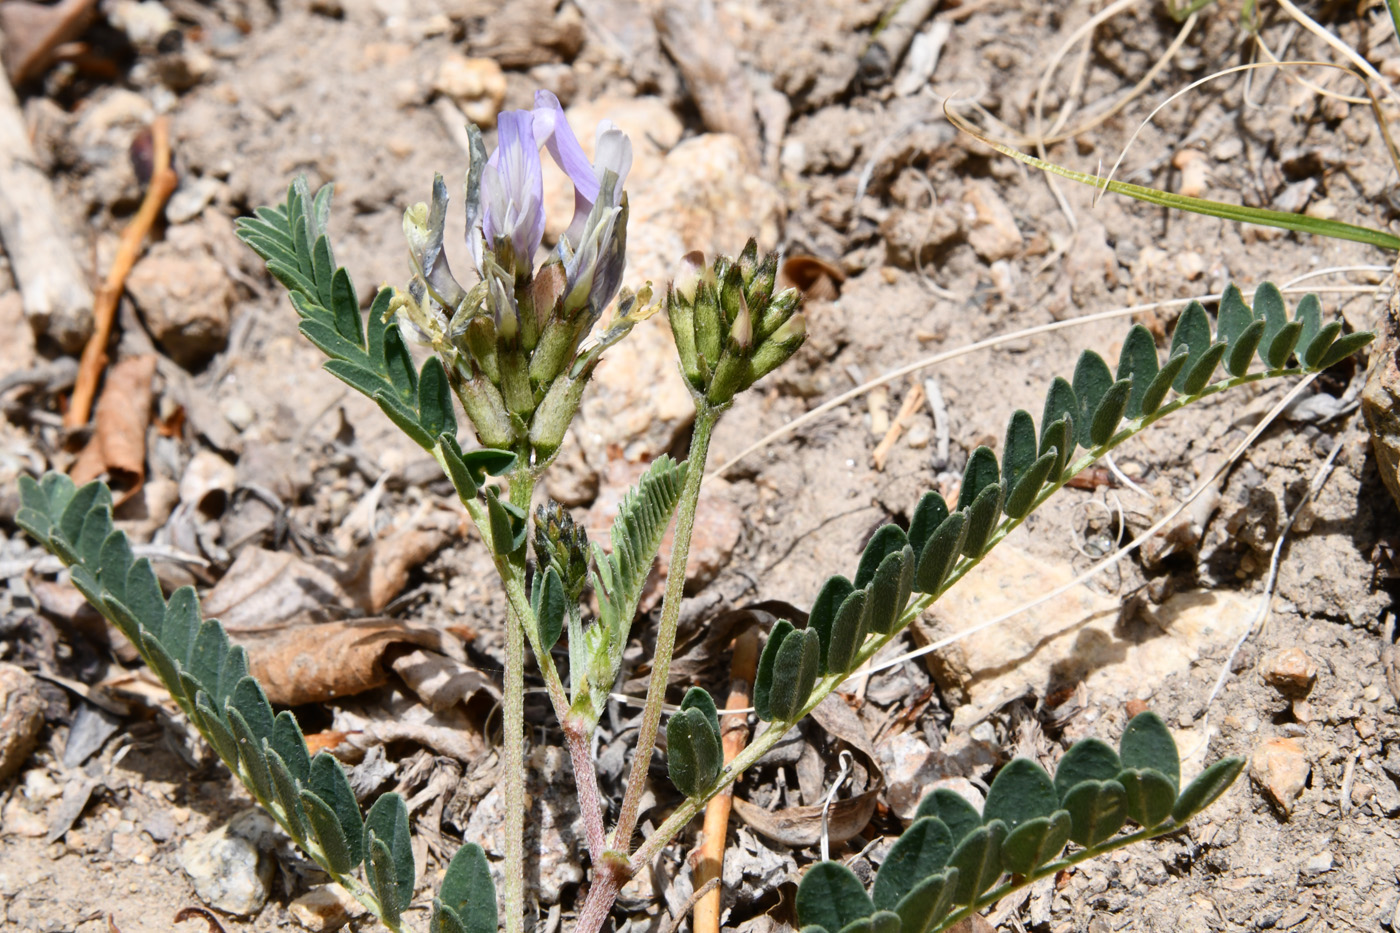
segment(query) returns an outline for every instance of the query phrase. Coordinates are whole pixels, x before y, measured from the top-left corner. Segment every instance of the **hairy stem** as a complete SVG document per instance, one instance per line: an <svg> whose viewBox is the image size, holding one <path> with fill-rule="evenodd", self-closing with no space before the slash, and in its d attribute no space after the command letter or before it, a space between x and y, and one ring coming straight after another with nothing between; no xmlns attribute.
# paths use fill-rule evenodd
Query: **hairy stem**
<svg viewBox="0 0 1400 933"><path fill-rule="evenodd" d="M590 731L586 725L568 717L563 720L566 742L574 772L578 798L590 856L595 866L601 862L606 846L606 838L603 815L604 811L590 748Z"/></svg>
<svg viewBox="0 0 1400 933"><path fill-rule="evenodd" d="M701 402L697 415L688 458L686 481L678 504L676 533L670 558L661 619L643 716L618 822L612 836L612 847L627 852L636 823L641 797L645 785L662 711L680 612L693 527L711 435L720 413Z"/></svg>
<svg viewBox="0 0 1400 933"><path fill-rule="evenodd" d="M517 612L516 603L513 599L508 605L506 621L506 655L503 698L505 838L505 871L504 900L506 933L524 933L525 881L524 827L526 816L526 782L524 712L524 665L525 661L524 628L529 619ZM512 504L528 510L533 490L533 479L527 467L522 465L511 474L509 494ZM525 571L523 553L501 566L507 587L521 588Z"/></svg>

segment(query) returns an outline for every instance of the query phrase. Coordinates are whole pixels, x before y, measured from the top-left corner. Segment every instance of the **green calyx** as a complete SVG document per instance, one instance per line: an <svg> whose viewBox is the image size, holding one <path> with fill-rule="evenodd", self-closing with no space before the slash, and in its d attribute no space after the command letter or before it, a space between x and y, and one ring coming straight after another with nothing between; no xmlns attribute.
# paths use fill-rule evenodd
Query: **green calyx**
<svg viewBox="0 0 1400 933"><path fill-rule="evenodd" d="M738 260L720 256L711 266L703 267L701 254L691 253L685 259L686 268L667 292L666 306L681 364L681 371L694 394L712 407L721 407L790 358L805 340L806 326L799 293L791 288L774 295L778 263L776 252L759 259L756 241L751 238Z"/></svg>

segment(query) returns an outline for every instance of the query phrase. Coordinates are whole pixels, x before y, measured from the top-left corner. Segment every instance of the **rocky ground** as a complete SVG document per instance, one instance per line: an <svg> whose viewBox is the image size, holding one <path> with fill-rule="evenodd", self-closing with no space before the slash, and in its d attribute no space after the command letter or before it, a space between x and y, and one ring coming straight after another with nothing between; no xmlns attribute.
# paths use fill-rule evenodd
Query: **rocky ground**
<svg viewBox="0 0 1400 933"><path fill-rule="evenodd" d="M83 290L104 276L144 193L127 151L158 113L169 115L179 185L128 282L93 430L63 428L83 314L43 322L22 293L21 249L0 266L0 806L0 918L15 931L165 931L182 907L213 907L225 930L336 929L349 909L258 813L141 667L14 526L17 476L53 468L111 476L125 492L120 527L154 548L164 584L194 583L307 733L351 762L357 793L398 789L410 799L423 871L410 922L421 929L443 863L464 836L500 856L499 719L501 608L488 555L432 463L364 400L323 372L282 293L232 235L233 218L280 199L291 176L337 185L331 234L361 288L407 280L401 212L467 165L461 129L553 89L589 146L594 122L608 117L632 135L628 283L661 282L686 250L737 252L749 235L788 252L792 277L808 290L809 340L796 359L738 402L716 431L712 470L765 434L868 379L970 342L1096 312L1325 273L1305 282L1354 330L1391 327L1390 256L1370 246L1238 226L1058 185L952 128L943 101L1013 143L1053 126L1050 158L1089 173L1108 165L1161 98L1212 70L1262 57L1234 2L1205 7L1145 94L1096 122L1155 66L1182 28L1156 3L1120 10L1044 70L1093 10L999 0L896 6L856 0L699 4L646 0L288 0L115 0L60 48L59 62L17 78L20 113ZM1013 930L1400 930L1400 727L1395 624L1397 502L1386 492L1400 434L1383 416L1374 440L1355 402L1372 364L1379 411L1396 390L1393 341L1329 372L1169 529L1129 560L1031 611L940 652L855 682L740 783L724 875L725 926L760 933L790 921L795 880L817 856L810 817L779 812L819 801L837 776L842 748L864 749L849 797L875 800L842 834L841 857L872 867L931 785L979 788L1016 753L1049 763L1083 735L1113 740L1138 708L1158 710L1176 733L1188 776L1224 754L1249 758L1249 772L1189 830L1064 872L990 912L992 926ZM886 520L905 521L924 489L952 490L973 447L998 445L1011 410L1039 408L1046 386L1088 346L1115 360L1128 318L1015 338L891 381L745 457L706 484L673 683L727 692L730 638L809 607L824 576L849 569L866 537ZM1134 142L1119 177L1165 189L1385 228L1394 221L1393 174L1371 108L1317 93L1357 93L1337 75L1256 72L1219 78L1164 109ZM1198 404L1121 449L1115 462L1136 488L1112 479L1060 493L897 642L903 652L1003 613L1076 577L1124 536L1139 535L1214 470L1289 387L1266 382ZM639 326L603 363L546 491L603 538L622 492L658 454L685 455L692 409L660 318ZM532 708L533 889L541 929L571 925L587 878L567 768L541 698ZM661 933L687 925L693 831L622 894L614 926ZM1391 80L1400 74L1400 49L1381 5L1312 11ZM637 709L619 703L606 719L597 763L605 794L619 800ZM1275 54L1330 61L1336 54L1272 5L1258 5L1258 36ZM0 5L9 68L47 26L26 0ZM636 628L622 694L642 695L661 578ZM1265 580L1286 521L1318 476L1326 479L1286 533L1271 604ZM662 778L645 805L643 835L677 800ZM1181 310L1177 302L1133 315L1161 335ZM554 216L569 216L563 176L546 179Z"/></svg>

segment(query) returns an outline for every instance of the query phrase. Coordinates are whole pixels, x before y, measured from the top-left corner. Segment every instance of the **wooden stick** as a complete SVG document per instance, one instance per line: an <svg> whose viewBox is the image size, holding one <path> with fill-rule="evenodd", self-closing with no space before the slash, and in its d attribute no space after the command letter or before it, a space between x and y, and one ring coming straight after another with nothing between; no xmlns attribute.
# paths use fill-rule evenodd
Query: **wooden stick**
<svg viewBox="0 0 1400 933"><path fill-rule="evenodd" d="M65 428L75 428L88 423L98 383L108 361L106 350L125 281L140 254L143 243L177 185L177 176L172 168L168 117L162 114L152 123L153 169L145 196L137 213L123 230L116 255L106 279L96 296L94 307L94 330L84 349L70 405L64 419Z"/></svg>
<svg viewBox="0 0 1400 933"><path fill-rule="evenodd" d="M703 826L703 838L694 869L693 884L698 891L708 884L714 884L713 888L695 903L692 927L693 933L719 933L721 907L723 859L732 800L732 782L724 792L711 799L706 808ZM735 638L731 666L730 692L724 710L739 710L749 706L758 657L757 631L750 628ZM722 742L725 764L729 764L748 743L747 716L730 715L722 718Z"/></svg>
<svg viewBox="0 0 1400 933"><path fill-rule="evenodd" d="M35 332L50 337L66 351L76 352L90 333L93 296L88 280L74 253L71 236L62 223L49 178L40 167L17 99L7 81L0 77L0 234L22 297L25 314Z"/></svg>
<svg viewBox="0 0 1400 933"><path fill-rule="evenodd" d="M890 452L902 433L907 422L923 403L925 396L922 386L915 383L905 398L900 410L884 437L873 453L872 459L876 469L882 472Z"/></svg>

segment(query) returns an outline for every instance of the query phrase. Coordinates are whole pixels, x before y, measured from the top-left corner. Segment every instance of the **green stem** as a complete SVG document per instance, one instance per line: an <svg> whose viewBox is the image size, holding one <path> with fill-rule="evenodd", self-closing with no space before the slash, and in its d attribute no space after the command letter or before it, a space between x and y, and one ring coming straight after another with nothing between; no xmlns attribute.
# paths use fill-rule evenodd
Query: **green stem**
<svg viewBox="0 0 1400 933"><path fill-rule="evenodd" d="M687 476L678 505L676 530L670 559L662 612L644 712L623 802L611 842L612 848L624 852L628 851L646 781L664 701L683 595L688 558L695 517L711 435L721 412L700 402L687 462Z"/></svg>
<svg viewBox="0 0 1400 933"><path fill-rule="evenodd" d="M524 933L525 873L524 828L527 813L524 714L524 668L525 660L524 629L531 617L518 611L518 602L514 598L509 602L506 620L506 655L503 696L505 839L505 881L504 900L506 933ZM527 456L511 475L509 493L511 503L527 511L533 491L533 479L526 464ZM497 562L507 589L522 590L525 571L523 548L521 553Z"/></svg>

